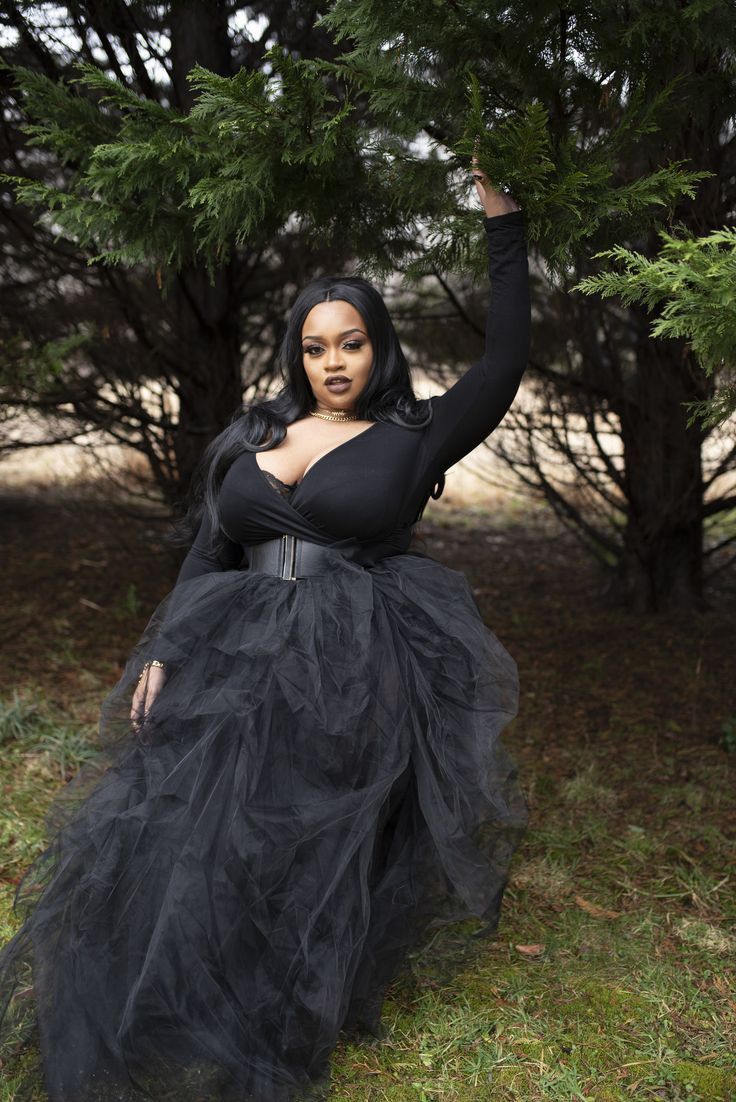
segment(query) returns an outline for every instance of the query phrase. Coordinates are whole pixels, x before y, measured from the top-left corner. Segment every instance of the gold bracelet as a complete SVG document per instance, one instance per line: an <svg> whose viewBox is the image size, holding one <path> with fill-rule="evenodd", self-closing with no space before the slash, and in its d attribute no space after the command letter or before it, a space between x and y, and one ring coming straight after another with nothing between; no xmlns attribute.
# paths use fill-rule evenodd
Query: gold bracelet
<svg viewBox="0 0 736 1102"><path fill-rule="evenodd" d="M146 662L143 666L140 673L138 681L140 680L149 668L153 666L158 668L165 669L165 664L159 660L153 659Z"/></svg>

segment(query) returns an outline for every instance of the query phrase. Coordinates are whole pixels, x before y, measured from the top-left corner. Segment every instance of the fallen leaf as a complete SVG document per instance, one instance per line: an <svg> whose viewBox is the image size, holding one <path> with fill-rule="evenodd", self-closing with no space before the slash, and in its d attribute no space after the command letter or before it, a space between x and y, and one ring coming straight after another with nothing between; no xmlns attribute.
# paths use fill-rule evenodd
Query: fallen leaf
<svg viewBox="0 0 736 1102"><path fill-rule="evenodd" d="M545 949L545 944L532 944L530 945L515 945L516 950L525 956L534 957L542 955Z"/></svg>
<svg viewBox="0 0 736 1102"><path fill-rule="evenodd" d="M579 908L594 917L599 918L619 918L622 913L607 909L589 901L576 894L575 901Z"/></svg>
<svg viewBox="0 0 736 1102"><path fill-rule="evenodd" d="M93 609L97 611L103 612L104 610L100 605L84 597L80 597L78 602L85 606Z"/></svg>

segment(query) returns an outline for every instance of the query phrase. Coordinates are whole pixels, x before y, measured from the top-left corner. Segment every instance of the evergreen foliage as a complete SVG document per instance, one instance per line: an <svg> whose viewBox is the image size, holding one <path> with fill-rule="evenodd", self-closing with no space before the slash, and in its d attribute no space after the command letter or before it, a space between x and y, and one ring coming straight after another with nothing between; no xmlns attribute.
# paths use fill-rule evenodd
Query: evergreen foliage
<svg viewBox="0 0 736 1102"><path fill-rule="evenodd" d="M0 133L0 166L6 184L0 219L0 402L3 406L0 456L21 446L81 438L95 432L142 453L169 504L180 501L206 443L222 428L243 399L259 397L270 383L286 310L308 267L339 271L350 260L347 242L332 252L323 246L309 254L293 228L279 223L271 240L262 228L254 243L197 252L194 245L195 208L185 206L190 189L204 174L190 111L197 98L186 78L200 61L211 79L235 73L257 84L260 71L269 76L268 43L283 43L288 56L332 57L335 52L327 36L316 28L313 4L287 5L277 0L255 7L227 0L180 0L170 5L127 4L21 5L9 0L0 7L6 66L0 73L4 126Z"/></svg>
<svg viewBox="0 0 736 1102"><path fill-rule="evenodd" d="M662 306L651 326L651 337L687 340L707 376L722 372L720 388L712 400L690 403L690 425L698 418L709 428L724 421L736 410L736 385L733 380L736 367L736 228L726 228L698 238L690 234L678 236L661 231L662 248L653 259L619 245L596 254L596 258L607 259L617 264L618 270L600 272L581 281L576 288L586 294L599 294L604 297L619 296L623 304L642 303L650 312Z"/></svg>
<svg viewBox="0 0 736 1102"><path fill-rule="evenodd" d="M172 85L177 94L152 96L144 81L129 84L116 64L67 68L64 81L17 67L31 141L62 166L58 174L10 182L18 197L59 234L59 241L85 251L104 273L147 269L181 303L195 302L197 363L188 366L188 464L219 422L236 389L243 347L229 326L244 270L285 283L293 240L377 279L400 272L406 295L438 283L457 316L473 323L463 302L473 278L485 277L485 254L469 167L477 139L480 164L495 185L508 188L522 206L535 259L537 318L533 363L555 431L552 446L579 476L573 488L546 487L538 466L538 425L530 426L529 476L554 508L604 538L595 517L583 517L572 500L586 474L575 448L559 449L576 417L582 417L601 466L598 502L619 510L611 554L624 577L623 589L638 608L697 605L702 595L704 521L729 508L728 497L703 504L705 492L736 463L732 450L704 475L703 446L714 423L730 407L730 310L724 310L710 335L697 316L697 295L706 297L707 275L692 257L666 253L661 231L705 238L731 224L735 205L736 27L728 0L588 1L570 9L542 0L333 0L313 21L307 47L299 29L290 42L275 32L284 9L272 17L270 36L252 44L248 64L188 65L189 93L181 70ZM627 253L671 265L670 288L659 301L669 343L646 339L650 324L640 271L622 262ZM229 379L208 417L195 416L212 363L228 361ZM201 18L205 6L185 0L155 7L160 28L175 25L184 8ZM208 294L200 277L203 270L218 289L218 342L209 346ZM619 435L621 459L613 461L595 432L598 415ZM192 339L186 333L169 374L178 381ZM586 279L617 279L619 301L589 293L613 285ZM167 352L158 335L149 345L151 362ZM427 367L437 366L434 348L419 348ZM287 260L282 271L268 266L274 252ZM189 48L176 56L202 61L202 53Z"/></svg>
<svg viewBox="0 0 736 1102"><path fill-rule="evenodd" d="M623 150L656 128L678 85L675 80L652 97L642 90L623 101L614 126L583 135L572 118L562 128L536 94L501 105L475 70L483 68L477 57L440 76L429 52L413 38L390 45L366 40L334 61L295 58L278 45L264 55L264 68L223 77L197 66L189 76L197 101L186 115L144 98L90 64L79 64L75 81L59 83L23 68L14 72L24 91L31 141L52 148L63 164L78 166L64 186L13 179L19 200L54 212L56 224L75 241L96 251L93 259L112 264L154 263L179 267L196 256L213 268L227 258L233 246L266 244L295 215L306 238L319 242L350 239L365 271L380 278L400 266L411 280L436 270L484 272L485 255L477 233L477 210L469 205L468 170L477 136L479 162L495 184L509 189L524 207L529 235L553 271L561 272L581 243L600 232L615 240L623 231L639 232L684 197L692 197L703 174L674 159L625 181L615 175ZM343 31L347 14L338 3L323 22ZM359 11L350 7L349 20L360 41ZM425 18L416 12L411 28L425 27Z"/></svg>

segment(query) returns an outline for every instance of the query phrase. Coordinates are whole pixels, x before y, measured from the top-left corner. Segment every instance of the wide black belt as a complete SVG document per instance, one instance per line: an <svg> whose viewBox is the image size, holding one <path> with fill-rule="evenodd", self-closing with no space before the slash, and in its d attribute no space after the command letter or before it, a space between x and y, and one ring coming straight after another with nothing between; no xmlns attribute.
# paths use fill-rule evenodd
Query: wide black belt
<svg viewBox="0 0 736 1102"><path fill-rule="evenodd" d="M297 580L297 578L323 575L335 566L335 549L289 534L284 534L279 537L256 544L245 546L250 570L275 575L288 580Z"/></svg>

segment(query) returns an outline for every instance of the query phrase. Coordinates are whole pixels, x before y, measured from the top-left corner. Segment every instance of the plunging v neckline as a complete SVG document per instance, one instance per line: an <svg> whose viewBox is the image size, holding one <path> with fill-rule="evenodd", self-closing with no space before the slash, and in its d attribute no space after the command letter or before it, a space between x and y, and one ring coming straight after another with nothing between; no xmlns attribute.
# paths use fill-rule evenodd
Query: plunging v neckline
<svg viewBox="0 0 736 1102"><path fill-rule="evenodd" d="M283 485L294 491L301 487L307 478L321 462L337 451L363 436L381 423L376 421L360 431L316 458L305 471L301 479L293 483L285 483L272 472L262 468L257 458L258 452L251 452L257 467L262 476L264 481L271 491L278 493L275 487L271 485L266 476L271 476Z"/></svg>

